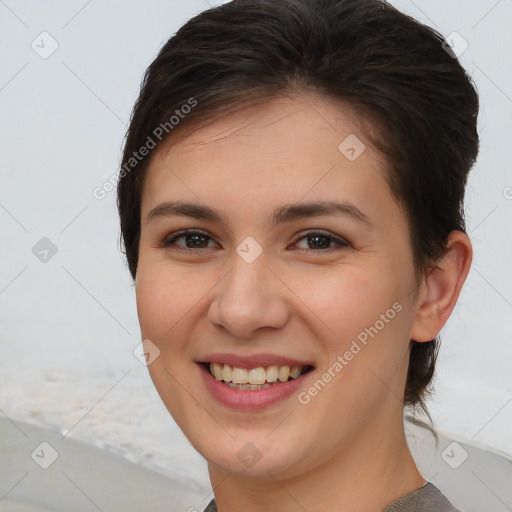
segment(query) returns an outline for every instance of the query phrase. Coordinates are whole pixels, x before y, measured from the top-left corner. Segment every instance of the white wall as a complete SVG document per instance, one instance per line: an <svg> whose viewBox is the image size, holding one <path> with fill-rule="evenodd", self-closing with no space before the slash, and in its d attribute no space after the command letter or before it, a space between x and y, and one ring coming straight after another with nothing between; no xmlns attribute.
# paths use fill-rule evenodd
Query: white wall
<svg viewBox="0 0 512 512"><path fill-rule="evenodd" d="M207 473L201 457L192 449L162 405L146 371L131 352L140 341L132 282L118 250L118 222L113 191L103 200L94 199L91 191L116 173L127 121L144 71L167 38L192 15L208 7L206 0L136 0L68 1L8 0L0 3L0 139L1 148L0 223L2 238L0 249L0 408L12 421L24 420L53 428L169 474L181 475L184 481L196 482L200 489L208 489ZM437 427L442 433L512 456L512 373L509 366L512 359L512 225L512 143L512 68L510 64L512 1L465 0L463 9L457 0L398 0L391 3L420 20L438 28L445 35L457 30L470 45L460 58L475 80L481 96L481 153L468 185L467 221L475 252L474 263L457 308L445 329L435 401L430 406ZM43 237L49 238L59 251L45 264L35 257L31 249ZM51 49L51 39L37 36L45 30L58 42L58 49L45 60L30 47L33 39L41 51Z"/></svg>

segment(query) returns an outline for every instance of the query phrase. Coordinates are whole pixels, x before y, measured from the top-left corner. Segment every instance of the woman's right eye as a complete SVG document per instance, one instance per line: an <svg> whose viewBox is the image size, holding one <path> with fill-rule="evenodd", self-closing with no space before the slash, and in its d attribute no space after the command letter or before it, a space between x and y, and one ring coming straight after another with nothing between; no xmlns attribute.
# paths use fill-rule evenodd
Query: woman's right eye
<svg viewBox="0 0 512 512"><path fill-rule="evenodd" d="M175 247L181 250L191 250L208 248L208 242L204 243L205 239L212 240L210 236L201 231L193 230L185 230L176 233L168 237L164 238L160 245L166 248L171 247ZM177 244L176 242L181 239L185 239L185 245Z"/></svg>

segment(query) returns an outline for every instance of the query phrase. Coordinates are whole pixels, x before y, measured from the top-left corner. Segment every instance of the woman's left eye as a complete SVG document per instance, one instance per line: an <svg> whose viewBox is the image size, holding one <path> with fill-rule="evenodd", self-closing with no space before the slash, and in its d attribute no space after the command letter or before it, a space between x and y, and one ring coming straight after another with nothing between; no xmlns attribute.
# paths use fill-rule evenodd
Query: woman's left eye
<svg viewBox="0 0 512 512"><path fill-rule="evenodd" d="M343 247L349 247L350 244L346 241L340 238L334 236L328 233L317 231L314 231L307 233L299 238L296 243L301 240L305 239L308 241L308 245L310 245L317 249L321 249L323 250L314 252L330 252L339 249ZM330 241L334 241L334 242L338 249L327 248L326 245L331 245ZM309 244L309 240L313 240L312 244Z"/></svg>
<svg viewBox="0 0 512 512"><path fill-rule="evenodd" d="M298 248L301 250L312 250L315 252L331 252L351 245L343 239L333 236L332 234L320 231L311 231L300 236L294 244L295 245L302 240L306 240L308 248ZM197 249L207 249L209 244L207 240L214 241L211 237L204 232L193 230L184 230L164 239L160 246L165 247L175 246L184 250ZM175 243L181 239L185 239L185 246ZM331 245L333 241L336 247L333 249Z"/></svg>

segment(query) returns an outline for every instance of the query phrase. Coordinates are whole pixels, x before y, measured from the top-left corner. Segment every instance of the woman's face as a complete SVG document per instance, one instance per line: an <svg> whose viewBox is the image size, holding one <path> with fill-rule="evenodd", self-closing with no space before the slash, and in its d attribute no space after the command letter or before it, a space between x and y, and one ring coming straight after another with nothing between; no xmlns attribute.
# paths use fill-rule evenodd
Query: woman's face
<svg viewBox="0 0 512 512"><path fill-rule="evenodd" d="M143 339L150 354L150 374L164 403L193 446L211 463L238 474L294 476L350 454L356 446L360 457L375 451L392 428L399 432L402 422L402 399L408 364L409 345L417 311L412 250L406 218L384 179L384 160L372 149L362 133L346 119L342 107L313 97L275 99L227 116L155 150L145 181L142 201L140 250L136 280L137 305ZM223 381L253 382L254 389L234 389ZM299 377L286 381L289 366L292 373L311 369ZM329 210L327 203L342 205Z"/></svg>

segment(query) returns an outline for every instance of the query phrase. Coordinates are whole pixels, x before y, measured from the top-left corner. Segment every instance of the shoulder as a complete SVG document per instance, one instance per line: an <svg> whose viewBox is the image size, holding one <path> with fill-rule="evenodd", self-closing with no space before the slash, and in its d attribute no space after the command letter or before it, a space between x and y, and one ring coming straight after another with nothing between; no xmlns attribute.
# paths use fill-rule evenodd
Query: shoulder
<svg viewBox="0 0 512 512"><path fill-rule="evenodd" d="M428 482L427 485L408 494L402 497L384 509L383 512L462 512L453 506L436 486ZM211 501L203 512L218 512L214 498Z"/></svg>
<svg viewBox="0 0 512 512"><path fill-rule="evenodd" d="M437 487L428 482L425 486L410 493L402 497L384 509L383 512L462 512L453 506Z"/></svg>
<svg viewBox="0 0 512 512"><path fill-rule="evenodd" d="M218 512L216 504L215 499L212 499L206 508L205 508L203 512Z"/></svg>

